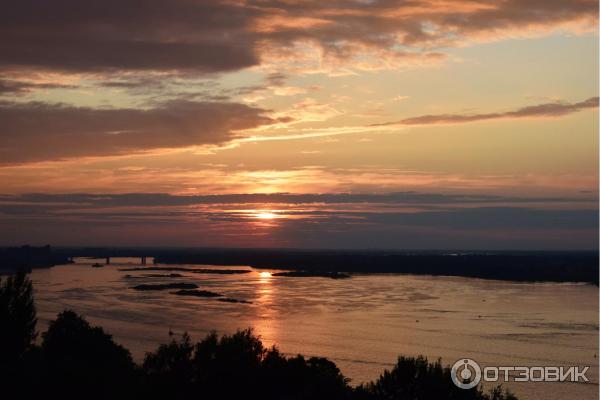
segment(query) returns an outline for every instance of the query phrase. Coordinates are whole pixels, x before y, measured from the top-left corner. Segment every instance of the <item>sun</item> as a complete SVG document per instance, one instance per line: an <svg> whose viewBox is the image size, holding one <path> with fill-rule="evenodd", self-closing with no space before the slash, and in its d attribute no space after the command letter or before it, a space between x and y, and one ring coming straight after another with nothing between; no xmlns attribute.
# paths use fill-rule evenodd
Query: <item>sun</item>
<svg viewBox="0 0 600 400"><path fill-rule="evenodd" d="M277 214L270 212L260 212L256 214L255 213L255 217L259 219L269 220L277 218Z"/></svg>

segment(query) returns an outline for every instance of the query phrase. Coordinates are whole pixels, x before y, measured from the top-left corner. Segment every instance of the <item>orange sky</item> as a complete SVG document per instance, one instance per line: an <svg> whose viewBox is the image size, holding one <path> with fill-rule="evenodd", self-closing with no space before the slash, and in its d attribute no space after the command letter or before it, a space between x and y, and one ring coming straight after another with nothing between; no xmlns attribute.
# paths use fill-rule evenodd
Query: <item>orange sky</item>
<svg viewBox="0 0 600 400"><path fill-rule="evenodd" d="M585 0L558 2L536 0L482 1L350 1L346 2L178 1L105 2L77 8L75 0L59 0L50 4L32 1L12 5L0 18L0 52L0 219L9 230L0 235L0 242L10 243L199 245L230 246L447 248L596 248L597 240L598 140L598 2ZM330 200L284 198L274 202L225 201L220 195L274 194L333 195ZM338 201L345 195L374 195L367 200ZM102 204L102 197L116 194L120 204ZM172 197L158 204L141 193ZM198 205L188 196L214 196ZM425 196L408 201L401 193ZM140 194L123 204L124 194ZM81 199L71 194L99 196Z"/></svg>

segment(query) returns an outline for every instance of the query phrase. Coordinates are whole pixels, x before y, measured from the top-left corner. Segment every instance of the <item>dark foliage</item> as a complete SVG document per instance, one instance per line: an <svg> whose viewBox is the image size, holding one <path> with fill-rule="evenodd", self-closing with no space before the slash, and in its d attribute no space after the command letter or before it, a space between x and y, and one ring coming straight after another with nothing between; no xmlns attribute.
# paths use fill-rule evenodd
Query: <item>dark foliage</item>
<svg viewBox="0 0 600 400"><path fill-rule="evenodd" d="M21 358L34 341L37 335L36 330L37 319L33 296L33 290L31 282L23 271L21 270L14 275L8 276L4 281L0 280L0 353L5 360L15 361Z"/></svg>
<svg viewBox="0 0 600 400"><path fill-rule="evenodd" d="M408 357L399 357L397 363L391 371L387 370L375 381L357 388L357 393L361 393L361 398L373 400L404 399L408 400L427 399L470 400L517 400L510 392L503 391L499 386L495 388L488 394L484 393L479 389L464 390L457 387L452 383L450 367L442 367L441 360L431 363L425 358L420 356L416 358Z"/></svg>
<svg viewBox="0 0 600 400"><path fill-rule="evenodd" d="M51 322L48 329L42 336L41 354L48 372L44 383L46 388L71 398L84 393L93 398L110 398L125 392L131 392L135 381L135 366L128 350L113 341L111 335L106 334L101 327L93 327L84 319L72 311L64 311L58 315L56 320Z"/></svg>
<svg viewBox="0 0 600 400"><path fill-rule="evenodd" d="M188 336L184 335L180 341L173 341L167 345L161 345L155 353L147 353L142 367L146 377L144 397L187 398L194 393L201 393L208 398L234 399L243 398L284 399L351 399L352 391L347 380L340 372L333 362L323 358L311 358L307 360L301 356L286 358L275 348L265 350L260 339L253 334L250 328L231 335L225 335L220 338L213 332L196 345L192 345Z"/></svg>

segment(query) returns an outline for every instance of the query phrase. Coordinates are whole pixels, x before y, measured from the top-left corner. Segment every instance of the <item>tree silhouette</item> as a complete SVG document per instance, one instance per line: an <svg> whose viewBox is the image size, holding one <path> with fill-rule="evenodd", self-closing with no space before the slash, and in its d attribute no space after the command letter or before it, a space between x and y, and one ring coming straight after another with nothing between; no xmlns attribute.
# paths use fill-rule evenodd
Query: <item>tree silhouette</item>
<svg viewBox="0 0 600 400"><path fill-rule="evenodd" d="M352 390L348 384L348 379L344 377L334 363L324 358L313 357L307 360L301 356L286 358L275 348L265 349L259 337L253 334L252 329L245 329L230 335L218 336L214 331L194 346L187 335L166 345L160 345L156 352L147 354L143 364L143 368L146 379L143 386L145 398L189 398L199 394L206 398L233 399L247 398L276 399L341 399L351 399Z"/></svg>
<svg viewBox="0 0 600 400"><path fill-rule="evenodd" d="M430 363L424 356L412 357L400 357L391 371L385 370L383 374L375 381L365 385L361 385L356 391L359 399L380 400L398 399L403 400L483 400L516 400L516 397L509 392L504 390L499 386L491 390L489 394L485 393L478 387L467 390L461 389L453 384L451 378L451 368L443 367L440 360Z"/></svg>
<svg viewBox="0 0 600 400"><path fill-rule="evenodd" d="M50 323L47 331L42 334L43 340L41 347L43 356L49 372L46 387L51 387L69 397L76 397L84 392L87 397L96 398L110 398L117 393L121 394L128 391L135 383L135 366L128 350L113 341L111 335L107 334L99 327L93 327L84 319L72 311L67 310L59 314L56 319Z"/></svg>
<svg viewBox="0 0 600 400"><path fill-rule="evenodd" d="M37 321L31 281L27 277L24 271L20 270L14 275L8 277L2 282L0 279L0 358L7 362L13 362L22 357L26 351L31 347L37 335L36 330L36 325Z"/></svg>
<svg viewBox="0 0 600 400"><path fill-rule="evenodd" d="M352 389L349 385L349 379L343 376L335 364L326 358L312 357L307 360L301 355L290 358L281 357L277 349L272 349L264 360L267 378L264 390L270 394L268 398L275 399L284 398L325 400L330 399L352 399Z"/></svg>
<svg viewBox="0 0 600 400"><path fill-rule="evenodd" d="M146 354L143 364L143 369L147 378L147 383L143 386L147 389L144 397L159 398L169 398L176 399L185 397L194 379L194 369L192 361L194 346L191 344L190 337L185 333L180 341L173 340L168 344L163 344L159 346L156 352Z"/></svg>

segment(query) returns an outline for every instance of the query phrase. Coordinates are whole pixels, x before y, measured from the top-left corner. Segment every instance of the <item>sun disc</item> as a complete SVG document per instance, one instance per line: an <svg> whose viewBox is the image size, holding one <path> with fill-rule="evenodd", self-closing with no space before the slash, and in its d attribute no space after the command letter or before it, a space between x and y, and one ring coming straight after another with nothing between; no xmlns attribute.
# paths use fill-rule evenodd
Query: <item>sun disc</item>
<svg viewBox="0 0 600 400"><path fill-rule="evenodd" d="M273 219L277 217L277 215L273 213L269 212L261 212L256 214L256 218L261 219Z"/></svg>

